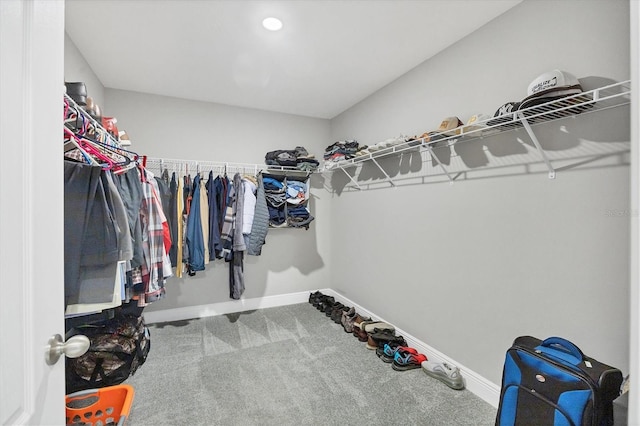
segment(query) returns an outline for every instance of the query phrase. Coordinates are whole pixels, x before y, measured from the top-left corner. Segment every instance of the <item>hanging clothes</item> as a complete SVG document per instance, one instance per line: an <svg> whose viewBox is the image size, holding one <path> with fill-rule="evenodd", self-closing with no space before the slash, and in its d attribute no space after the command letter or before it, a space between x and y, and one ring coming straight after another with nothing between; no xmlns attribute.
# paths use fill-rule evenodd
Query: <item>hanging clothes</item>
<svg viewBox="0 0 640 426"><path fill-rule="evenodd" d="M232 253L233 258L230 263L229 267L230 277L229 275L230 289L230 297L235 300L240 299L245 290L244 275L244 252L242 251Z"/></svg>
<svg viewBox="0 0 640 426"><path fill-rule="evenodd" d="M113 174L110 172L104 172L108 186L108 190L113 208L113 217L117 226L117 238L119 254L119 261L130 261L133 256L133 243L125 206L114 180Z"/></svg>
<svg viewBox="0 0 640 426"><path fill-rule="evenodd" d="M233 251L245 251L246 247L243 235L244 205L244 187L242 177L239 173L236 173L234 177L234 187L236 192L235 197L235 202L233 211L234 219L233 246Z"/></svg>
<svg viewBox="0 0 640 426"><path fill-rule="evenodd" d="M165 169L160 177L155 177L154 188L157 188L157 196L166 220L163 224L163 232L165 249L169 252L172 245L171 230L167 213L169 209L169 203L170 195L168 181L168 171Z"/></svg>
<svg viewBox="0 0 640 426"><path fill-rule="evenodd" d="M190 255L189 246L187 243L187 238L189 230L188 227L188 216L189 216L192 198L192 183L190 175L186 175L183 180L184 180L183 194L184 206L181 217L183 229L182 242L182 262L185 269L190 276L192 273L189 267Z"/></svg>
<svg viewBox="0 0 640 426"><path fill-rule="evenodd" d="M200 204L201 200L200 194L201 188L200 182L201 178L199 174L193 179L193 191L187 222L187 227L186 242L189 254L188 261L188 270L193 273L204 270L204 255L205 255L203 234L202 229L202 221Z"/></svg>
<svg viewBox="0 0 640 426"><path fill-rule="evenodd" d="M155 177L156 182L159 190L158 194L162 205L163 211L168 218L169 207L170 197L169 182L168 175L168 171L165 169L160 177Z"/></svg>
<svg viewBox="0 0 640 426"><path fill-rule="evenodd" d="M101 178L104 186L107 203L111 217L107 221L113 220L116 236L118 251L118 259L117 263L109 262L99 265L88 265L82 266L80 271L78 304L66 306L65 313L81 314L121 306L123 299L123 293L126 282L124 276L126 262L131 260L133 253L131 236L125 208L110 171L102 171Z"/></svg>
<svg viewBox="0 0 640 426"><path fill-rule="evenodd" d="M176 197L176 202L177 240L175 241L176 249L176 276L181 279L183 275L183 249L184 227L182 216L182 213L184 208L183 183L183 179L178 179Z"/></svg>
<svg viewBox="0 0 640 426"><path fill-rule="evenodd" d="M206 185L209 210L208 218L209 228L208 242L209 260L215 260L222 249L220 241L221 224L220 219L219 191L222 191L222 185L220 177L213 178L213 171L210 171Z"/></svg>
<svg viewBox="0 0 640 426"><path fill-rule="evenodd" d="M70 316L114 308L133 297L143 306L164 296L164 283L172 273L168 252L172 243L170 228L163 211L169 207L168 173L159 179L139 165L138 154L121 148L112 135L106 140L107 133L97 122L89 122L84 111L70 104L65 97L64 146L65 214L65 312Z"/></svg>
<svg viewBox="0 0 640 426"><path fill-rule="evenodd" d="M164 297L166 279L172 275L171 266L165 246L165 230L166 217L163 212L156 180L151 172L143 171L145 178L143 185L143 195L140 213L143 233L147 237L143 242L143 250L145 261L140 267L143 289L139 299L139 306L143 306Z"/></svg>
<svg viewBox="0 0 640 426"><path fill-rule="evenodd" d="M209 248L209 211L208 196L206 186L203 179L200 179L199 185L200 201L200 208L201 228L203 241L204 253L204 264L207 265L210 259Z"/></svg>
<svg viewBox="0 0 640 426"><path fill-rule="evenodd" d="M242 181L244 188L243 222L242 233L246 235L250 234L252 228L255 210L256 200L257 181L256 181L255 177L243 176Z"/></svg>
<svg viewBox="0 0 640 426"><path fill-rule="evenodd" d="M233 249L231 254L232 258L230 266L229 287L230 285L230 298L239 300L245 289L243 264L244 254L246 247L243 234L242 235L243 220L244 188L241 175L237 172L234 178L233 185L235 192L232 207L233 216L232 245Z"/></svg>
<svg viewBox="0 0 640 426"><path fill-rule="evenodd" d="M101 176L102 167L64 160L64 195L65 221L64 225L65 257L65 306L79 303L80 285L80 276L82 267L103 265L117 262L119 253L118 249L115 225L110 218Z"/></svg>
<svg viewBox="0 0 640 426"><path fill-rule="evenodd" d="M257 183L256 202L251 230L250 234L246 236L247 254L257 256L261 255L262 246L265 244L269 226L269 213L266 202L263 182L261 173L257 177Z"/></svg>
<svg viewBox="0 0 640 426"><path fill-rule="evenodd" d="M225 258L223 233L223 229L227 212L228 201L233 186L226 175L220 177L216 178L215 184L216 188L216 195L218 207L218 227L220 231L220 237L215 249L217 258Z"/></svg>
<svg viewBox="0 0 640 426"><path fill-rule="evenodd" d="M117 186L126 210L132 239L133 251L133 256L131 260L131 268L135 268L141 265L143 261L142 242L142 230L140 220L140 210L142 199L142 187L141 178L138 169L134 168L115 176L114 182Z"/></svg>
<svg viewBox="0 0 640 426"><path fill-rule="evenodd" d="M100 167L77 162L65 161L65 239L65 312L71 314L81 314L107 308L119 306L122 301L121 286L125 285L121 277L123 270L121 263L131 260L133 254L130 230L125 207L111 172Z"/></svg>
<svg viewBox="0 0 640 426"><path fill-rule="evenodd" d="M226 206L221 231L221 239L222 249L221 256L227 261L232 261L231 252L233 248L234 218L233 200L235 199L235 188L232 182L227 182L229 183L226 194Z"/></svg>
<svg viewBox="0 0 640 426"><path fill-rule="evenodd" d="M171 239L173 243L170 249L169 254L172 267L177 267L178 232L178 225L177 204L177 184L175 171L173 173L169 185L169 201L168 210L165 212L168 220L171 233Z"/></svg>

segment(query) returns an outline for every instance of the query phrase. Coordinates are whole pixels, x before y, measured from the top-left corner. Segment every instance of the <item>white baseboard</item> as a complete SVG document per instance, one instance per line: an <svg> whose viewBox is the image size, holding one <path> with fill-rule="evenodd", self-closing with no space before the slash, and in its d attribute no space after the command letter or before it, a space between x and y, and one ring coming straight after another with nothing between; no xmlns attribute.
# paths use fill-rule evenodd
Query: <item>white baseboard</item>
<svg viewBox="0 0 640 426"><path fill-rule="evenodd" d="M144 316L147 323L157 323L207 317L280 306L308 302L310 291L257 298L234 300L212 304L145 312ZM404 336L408 344L427 356L430 360L449 363L458 366L465 380L465 385L468 390L497 409L499 401L500 387L423 342L402 330L396 328L397 334ZM368 316L383 321L387 321L379 316L354 302L341 294L331 289L319 289L323 294L332 296L338 301L349 306L354 306L361 315Z"/></svg>
<svg viewBox="0 0 640 426"><path fill-rule="evenodd" d="M446 362L455 365L459 368L464 379L466 389L473 393L497 409L499 402L500 390L500 386L493 383L474 371L464 366L406 332L400 329L396 328L396 333L403 336L407 341L408 344L427 356L429 360L440 362ZM322 293L333 297L338 301L348 306L354 306L357 312L362 315L371 317L377 320L388 322L376 314L359 305L341 294L331 289L322 289Z"/></svg>
<svg viewBox="0 0 640 426"><path fill-rule="evenodd" d="M215 316L246 311L308 302L309 292L300 292L287 294L248 299L233 300L217 303L154 311L144 312L145 323L157 323Z"/></svg>

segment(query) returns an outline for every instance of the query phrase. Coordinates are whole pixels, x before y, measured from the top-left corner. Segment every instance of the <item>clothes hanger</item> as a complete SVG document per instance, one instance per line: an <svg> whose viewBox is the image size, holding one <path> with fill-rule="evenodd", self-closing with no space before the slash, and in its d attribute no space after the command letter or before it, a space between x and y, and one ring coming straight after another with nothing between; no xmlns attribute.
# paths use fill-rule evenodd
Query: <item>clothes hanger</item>
<svg viewBox="0 0 640 426"><path fill-rule="evenodd" d="M95 146L97 150L101 151L105 155L109 157L113 160L115 164L120 163L127 164L136 158L137 154L130 152L130 153L134 154L132 158L122 152L120 152L113 146L97 140L90 137L85 134L75 134L79 139Z"/></svg>
<svg viewBox="0 0 640 426"><path fill-rule="evenodd" d="M65 127L64 126L64 131L65 135L69 137L69 141L75 146L86 160L88 164L95 165L104 166L98 162L95 158L83 145L80 140L72 131Z"/></svg>
<svg viewBox="0 0 640 426"><path fill-rule="evenodd" d="M102 148L115 153L120 156L129 158L132 161L138 161L140 157L138 153L116 146L107 143L92 139L87 136L82 136L82 138L94 144L98 145Z"/></svg>
<svg viewBox="0 0 640 426"><path fill-rule="evenodd" d="M85 136L79 136L69 129L65 127L64 129L65 133L69 136L76 142L91 156L101 161L104 168L110 169L115 166L121 166L132 162L129 158L116 153L111 153L114 155L119 155L120 158L111 157L103 150L107 147L101 149L100 147L96 145L95 141L89 139ZM124 158L127 160L117 161Z"/></svg>
<svg viewBox="0 0 640 426"><path fill-rule="evenodd" d="M68 96L64 96L64 112L65 124L64 128L65 140L64 148L66 153L71 149L78 149L84 158L89 164L102 166L105 169L111 170L116 173L121 173L131 168L136 166L135 162L138 158L138 154L128 150L116 151L117 145L112 143L104 143L97 139L103 138L109 142L114 139L82 110L74 103L70 102ZM89 137L90 134L94 135L94 138Z"/></svg>

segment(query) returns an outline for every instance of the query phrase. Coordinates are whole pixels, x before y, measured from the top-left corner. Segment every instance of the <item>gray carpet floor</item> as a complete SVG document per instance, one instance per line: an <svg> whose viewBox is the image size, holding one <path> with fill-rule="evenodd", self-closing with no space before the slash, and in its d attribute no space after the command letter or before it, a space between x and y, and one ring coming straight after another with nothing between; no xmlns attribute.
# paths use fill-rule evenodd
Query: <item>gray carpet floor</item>
<svg viewBox="0 0 640 426"><path fill-rule="evenodd" d="M299 304L207 318L151 325L151 350L146 362L127 382L135 388L135 397L128 422L129 426L160 425L386 425L402 424L421 425L493 425L497 410L467 390L456 391L423 373L420 369L398 372L382 361L362 343L308 303Z"/></svg>

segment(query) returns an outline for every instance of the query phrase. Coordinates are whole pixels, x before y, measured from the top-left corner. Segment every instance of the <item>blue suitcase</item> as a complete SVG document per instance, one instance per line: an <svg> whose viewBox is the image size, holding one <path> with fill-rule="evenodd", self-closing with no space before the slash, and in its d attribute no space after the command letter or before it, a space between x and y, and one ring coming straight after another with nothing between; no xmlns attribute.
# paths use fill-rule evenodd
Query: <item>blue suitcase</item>
<svg viewBox="0 0 640 426"><path fill-rule="evenodd" d="M569 341L558 337L551 337L543 341L529 336L523 336L515 339L512 346L507 352L503 372L500 400L496 421L497 426L518 426L523 425L548 426L613 426L613 400L619 396L623 377L620 370L601 363L584 355L578 347Z"/></svg>

